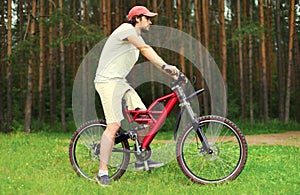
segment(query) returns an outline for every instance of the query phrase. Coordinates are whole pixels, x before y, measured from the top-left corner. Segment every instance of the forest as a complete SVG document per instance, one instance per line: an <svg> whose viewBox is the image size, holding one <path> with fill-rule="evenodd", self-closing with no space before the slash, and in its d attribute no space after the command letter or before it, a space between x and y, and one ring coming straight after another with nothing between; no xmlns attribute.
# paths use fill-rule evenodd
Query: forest
<svg viewBox="0 0 300 195"><path fill-rule="evenodd" d="M51 128L58 127L62 131L66 131L69 124L73 123L72 110L72 89L77 70L81 62L92 47L107 36L122 23L126 21L126 15L131 8L136 5L144 5L150 10L159 14L151 22L156 25L167 26L184 32L199 40L214 59L220 70L224 81L227 87L228 117L239 120L253 122L258 121L265 122L274 119L287 123L292 120L300 123L300 56L299 52L300 26L300 0L149 0L2 0L0 4L1 61L0 68L0 132L12 132L21 127L23 132L28 132L46 125ZM178 67L191 79L196 73L191 67L188 61L178 54L168 54L158 52L167 62L171 62ZM151 83L151 95L146 95L144 102L149 102L166 90L156 83ZM204 113L209 113L209 103L207 100L202 109ZM138 92L148 94L148 87ZM198 81L195 85L201 85Z"/></svg>

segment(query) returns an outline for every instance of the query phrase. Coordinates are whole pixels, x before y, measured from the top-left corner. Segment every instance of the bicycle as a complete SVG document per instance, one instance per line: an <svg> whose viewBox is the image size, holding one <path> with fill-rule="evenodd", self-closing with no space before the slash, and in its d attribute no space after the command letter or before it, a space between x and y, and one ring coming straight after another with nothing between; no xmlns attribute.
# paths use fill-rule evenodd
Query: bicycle
<svg viewBox="0 0 300 195"><path fill-rule="evenodd" d="M172 82L171 86L172 92L155 100L146 110L129 110L123 105L124 113L129 123L137 122L139 125L126 131L120 129L116 136L113 151L109 163L109 176L111 180L117 180L125 173L130 161L130 154L133 153L138 160L147 161L150 157L152 153L150 145L165 120L175 106L179 104L180 108L186 110L192 120L180 134L176 143L176 156L178 164L185 176L194 182L202 184L217 183L223 182L235 179L243 171L247 158L247 145L246 140L241 130L232 122L226 118L212 115L197 117L194 112L189 102L191 98L203 92L203 89L198 90L188 96L184 93L182 86L183 78L179 77L176 81ZM71 164L78 175L93 181L98 171L100 156L100 145L101 135L105 129L106 125L105 121L101 120L87 122L77 129L71 139L69 149L69 156ZM137 138L137 131L147 128L150 129L141 144ZM157 111L152 108L162 102L166 102L163 110ZM177 138L178 124L178 120L175 126L174 137Z"/></svg>

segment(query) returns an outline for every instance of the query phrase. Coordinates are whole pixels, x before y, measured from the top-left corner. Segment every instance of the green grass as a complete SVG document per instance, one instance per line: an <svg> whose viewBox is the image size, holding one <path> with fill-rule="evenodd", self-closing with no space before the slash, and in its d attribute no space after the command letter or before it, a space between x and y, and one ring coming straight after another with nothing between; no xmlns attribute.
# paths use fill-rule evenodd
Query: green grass
<svg viewBox="0 0 300 195"><path fill-rule="evenodd" d="M249 146L249 154L247 163L245 169L237 179L231 182L217 185L203 185L195 184L188 180L180 170L175 160L163 167L149 172L126 172L124 176L119 180L112 183L112 186L104 188L77 176L70 165L68 157L68 147L71 134L53 133L52 134L39 132L31 134L16 133L8 135L6 134L0 134L0 150L1 154L0 163L0 194L205 194L294 194L300 194L300 176L299 172L300 152L300 148L288 146Z"/></svg>

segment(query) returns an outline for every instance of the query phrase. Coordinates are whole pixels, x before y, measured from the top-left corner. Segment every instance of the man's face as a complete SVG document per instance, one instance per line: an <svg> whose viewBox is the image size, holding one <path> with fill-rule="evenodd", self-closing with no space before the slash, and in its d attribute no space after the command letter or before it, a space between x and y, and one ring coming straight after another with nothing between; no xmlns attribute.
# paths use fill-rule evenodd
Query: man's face
<svg viewBox="0 0 300 195"><path fill-rule="evenodd" d="M151 23L152 25L151 18L152 17L142 16L140 20L140 28L142 32L148 32L150 28Z"/></svg>

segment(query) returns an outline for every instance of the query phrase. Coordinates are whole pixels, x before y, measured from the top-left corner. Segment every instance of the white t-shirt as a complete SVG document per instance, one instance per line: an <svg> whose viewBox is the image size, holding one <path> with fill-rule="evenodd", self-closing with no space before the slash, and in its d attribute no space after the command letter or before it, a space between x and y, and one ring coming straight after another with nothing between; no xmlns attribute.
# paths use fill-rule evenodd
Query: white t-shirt
<svg viewBox="0 0 300 195"><path fill-rule="evenodd" d="M138 59L139 55L139 50L126 39L128 36L135 35L143 41L141 36L138 35L135 29L130 23L124 23L118 27L110 36L106 42L101 54L96 73L95 82L106 82L125 81L127 76L131 70Z"/></svg>

